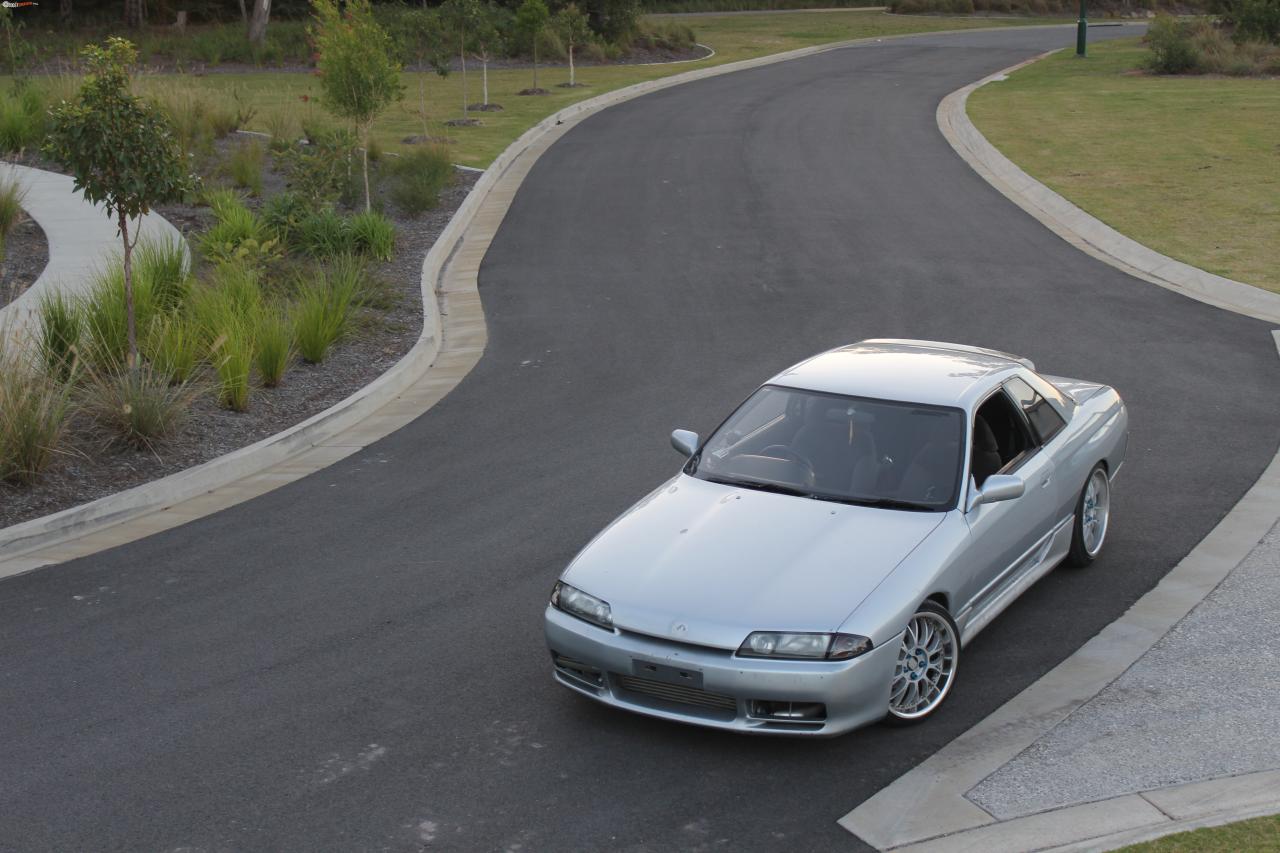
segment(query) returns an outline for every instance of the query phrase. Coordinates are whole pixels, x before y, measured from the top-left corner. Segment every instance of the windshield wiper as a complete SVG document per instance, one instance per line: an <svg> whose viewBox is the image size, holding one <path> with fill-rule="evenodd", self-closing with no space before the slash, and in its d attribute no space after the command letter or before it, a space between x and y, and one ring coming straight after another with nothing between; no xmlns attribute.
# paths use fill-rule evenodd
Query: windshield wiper
<svg viewBox="0 0 1280 853"><path fill-rule="evenodd" d="M940 507L933 505L904 500L888 498L861 498L847 497L825 494L812 494L811 497L817 500L876 508L895 509L914 511L938 511Z"/></svg>
<svg viewBox="0 0 1280 853"><path fill-rule="evenodd" d="M756 490L802 497L814 497L811 493L802 489L777 483L761 481L719 477L703 475L707 481L725 485L741 487Z"/></svg>

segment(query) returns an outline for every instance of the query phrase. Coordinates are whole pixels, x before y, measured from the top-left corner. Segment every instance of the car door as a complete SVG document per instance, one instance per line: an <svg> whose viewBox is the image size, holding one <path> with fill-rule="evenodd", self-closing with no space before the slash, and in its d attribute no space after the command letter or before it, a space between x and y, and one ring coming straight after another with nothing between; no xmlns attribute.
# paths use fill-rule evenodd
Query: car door
<svg viewBox="0 0 1280 853"><path fill-rule="evenodd" d="M1054 463L1050 455L1044 451L1017 403L1000 386L977 410L975 418L998 412L1005 421L1004 428L1017 432L1008 439L1022 443L1002 447L1001 467L994 473L1016 475L1024 481L1024 494L1018 498L989 504L980 504L964 514L969 530L962 614L979 610L1005 587L1043 559L1049 541L1058 502ZM975 428L970 428L970 451L972 459ZM977 485L971 474L970 489Z"/></svg>

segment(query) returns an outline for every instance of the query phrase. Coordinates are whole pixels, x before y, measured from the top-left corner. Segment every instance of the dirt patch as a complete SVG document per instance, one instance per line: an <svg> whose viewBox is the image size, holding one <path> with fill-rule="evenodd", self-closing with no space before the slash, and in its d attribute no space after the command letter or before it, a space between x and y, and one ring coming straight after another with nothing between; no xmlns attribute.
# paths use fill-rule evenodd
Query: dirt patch
<svg viewBox="0 0 1280 853"><path fill-rule="evenodd" d="M470 111L483 112L495 112L502 111L503 107L501 105L494 103L479 103L475 104L471 104L466 108Z"/></svg>
<svg viewBox="0 0 1280 853"><path fill-rule="evenodd" d="M71 425L69 437L57 460L33 488L0 482L0 528L43 516L181 471L275 434L323 410L372 381L399 360L414 345L422 329L421 272L422 260L480 175L459 170L452 185L442 193L438 207L417 218L405 216L386 200L386 187L378 189L378 200L398 227L393 259L373 266L373 272L386 286L377 308L362 308L355 335L337 345L329 359L319 366L295 362L277 389L254 388L248 413L234 413L218 407L211 394L202 394L179 433L148 452L106 444L106 436L85 416L77 418ZM204 227L213 219L207 208L172 204L158 210L186 235ZM284 188L284 178L273 169L265 169L263 195L268 197ZM220 153L245 139L232 137L219 143ZM260 200L249 199L250 207L260 206Z"/></svg>
<svg viewBox="0 0 1280 853"><path fill-rule="evenodd" d="M523 96L536 96L549 95L552 93L549 90L541 88L528 88L518 91L516 95Z"/></svg>
<svg viewBox="0 0 1280 853"><path fill-rule="evenodd" d="M48 245L44 232L32 218L24 216L23 220L12 229L5 243L4 256L0 261L0 308L17 298L38 279L48 263Z"/></svg>
<svg viewBox="0 0 1280 853"><path fill-rule="evenodd" d="M479 119L467 118L461 118L457 119L452 119L445 122L447 126L459 127L466 126L479 126L483 123Z"/></svg>

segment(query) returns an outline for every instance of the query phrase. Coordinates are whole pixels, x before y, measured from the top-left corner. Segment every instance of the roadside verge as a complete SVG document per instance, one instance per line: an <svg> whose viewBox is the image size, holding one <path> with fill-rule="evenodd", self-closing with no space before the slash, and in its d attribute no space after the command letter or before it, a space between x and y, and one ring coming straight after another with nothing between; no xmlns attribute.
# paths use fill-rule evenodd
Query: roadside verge
<svg viewBox="0 0 1280 853"><path fill-rule="evenodd" d="M1174 832L1280 812L1276 771L1193 782L1001 820L970 799L968 793L1100 693L1140 659L1247 557L1280 519L1280 456L1279 452L1253 486L1212 531L1150 591L1118 619L1039 680L955 740L841 818L840 825L876 849L900 851L1017 850L1102 850ZM1021 63L946 96L936 112L939 127L954 149L989 183L1068 242L1131 275L1218 307L1280 324L1280 296L1181 264L1122 236L1030 177L997 151L969 121L964 108L969 93L1029 63ZM1280 356L1280 330L1272 333Z"/></svg>
<svg viewBox="0 0 1280 853"><path fill-rule="evenodd" d="M1157 252L1121 234L1027 174L992 145L967 116L966 103L973 91L1057 52L1051 51L983 78L944 97L935 114L939 128L953 148L988 183L1067 242L1130 275L1212 305L1280 325L1280 295L1193 267Z"/></svg>

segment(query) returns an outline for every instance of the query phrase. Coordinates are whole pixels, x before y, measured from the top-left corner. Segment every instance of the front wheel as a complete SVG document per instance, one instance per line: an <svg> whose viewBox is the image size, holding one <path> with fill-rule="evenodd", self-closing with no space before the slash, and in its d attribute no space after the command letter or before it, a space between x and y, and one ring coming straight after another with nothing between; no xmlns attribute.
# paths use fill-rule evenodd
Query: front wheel
<svg viewBox="0 0 1280 853"><path fill-rule="evenodd" d="M1091 472L1077 502L1071 546L1066 561L1067 565L1080 568L1090 565L1102 551L1108 527L1110 503L1109 480L1105 468L1099 463Z"/></svg>
<svg viewBox="0 0 1280 853"><path fill-rule="evenodd" d="M885 722L900 725L918 723L934 713L947 697L955 680L960 651L959 632L953 620L944 608L932 601L925 601L910 619L903 636L890 688L889 712Z"/></svg>

